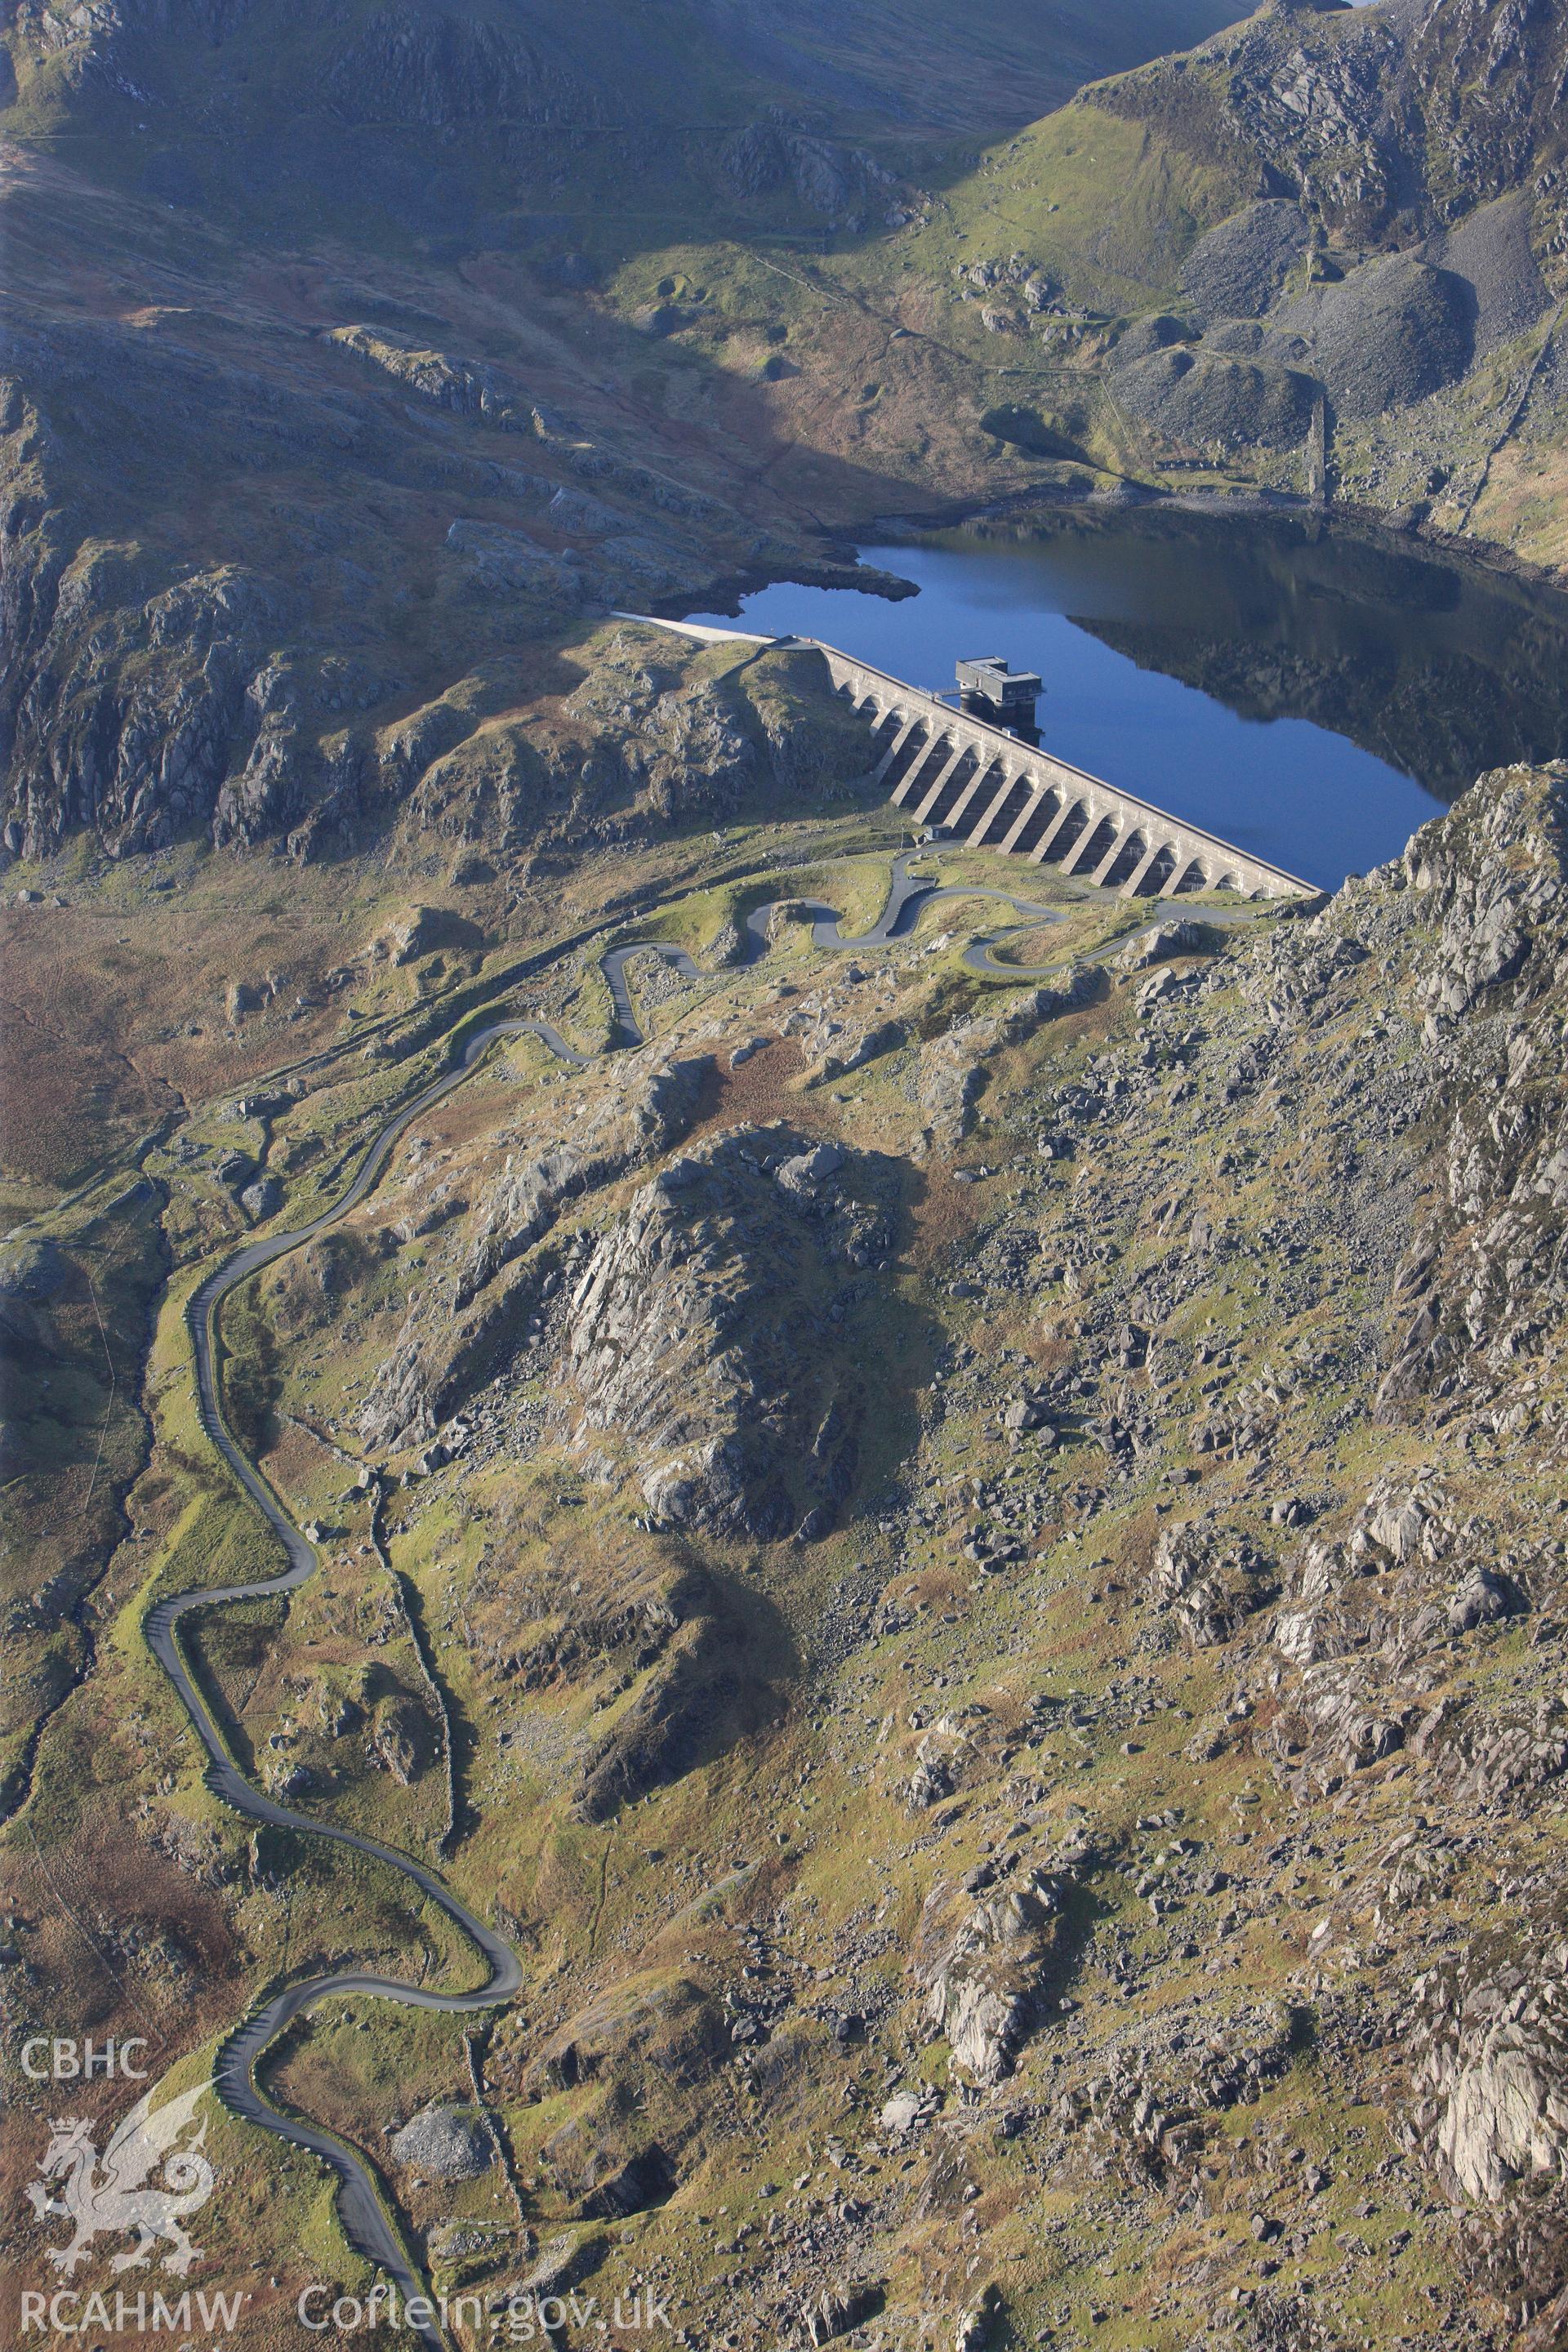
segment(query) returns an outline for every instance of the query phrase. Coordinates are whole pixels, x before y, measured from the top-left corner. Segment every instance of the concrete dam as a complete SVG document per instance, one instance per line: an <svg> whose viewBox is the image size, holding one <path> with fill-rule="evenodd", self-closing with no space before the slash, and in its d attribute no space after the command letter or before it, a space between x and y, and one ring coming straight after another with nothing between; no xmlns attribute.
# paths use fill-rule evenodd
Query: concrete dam
<svg viewBox="0 0 1568 2352"><path fill-rule="evenodd" d="M813 637L771 637L622 613L615 616L669 629L703 641L808 646L823 655L834 688L865 717L871 740L874 775L915 825L936 829L963 844L1027 859L1131 898L1227 891L1252 898L1316 896L1314 885L1060 759L985 718L959 709Z"/></svg>

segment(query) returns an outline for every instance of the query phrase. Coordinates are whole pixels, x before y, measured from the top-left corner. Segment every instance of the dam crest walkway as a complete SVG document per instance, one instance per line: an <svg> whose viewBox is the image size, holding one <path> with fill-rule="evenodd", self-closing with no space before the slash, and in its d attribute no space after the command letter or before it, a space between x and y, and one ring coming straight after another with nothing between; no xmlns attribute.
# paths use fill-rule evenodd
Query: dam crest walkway
<svg viewBox="0 0 1568 2352"><path fill-rule="evenodd" d="M1316 895L1314 885L989 722L813 637L773 637L620 612L615 617L663 628L701 642L809 648L823 656L833 687L868 722L873 757L872 774L915 825L942 833L960 843L1027 859L1130 898L1166 898L1217 891L1266 898Z"/></svg>

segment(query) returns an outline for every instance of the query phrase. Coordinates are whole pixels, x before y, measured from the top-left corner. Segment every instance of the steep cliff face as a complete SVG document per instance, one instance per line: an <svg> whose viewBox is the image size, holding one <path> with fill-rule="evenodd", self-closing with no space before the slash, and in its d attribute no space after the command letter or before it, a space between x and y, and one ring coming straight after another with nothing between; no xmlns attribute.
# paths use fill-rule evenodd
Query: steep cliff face
<svg viewBox="0 0 1568 2352"><path fill-rule="evenodd" d="M846 273L857 288L869 279L913 336L933 328L976 370L1006 357L1008 400L969 412L1016 491L1026 457L1041 485L1082 495L1089 467L1172 491L1244 482L1316 505L1341 502L1449 534L1501 541L1544 567L1568 562L1563 302L1568 288L1563 95L1568 47L1561 9L1446 0L1425 11L1384 0L1363 9L1272 4L1195 49L1087 88L1070 105L989 152L931 205ZM911 405L902 397L883 420L891 445Z"/></svg>
<svg viewBox="0 0 1568 2352"><path fill-rule="evenodd" d="M631 1202L584 1265L566 1308L557 1376L563 1421L580 1447L596 1434L630 1449L647 1501L660 1518L777 1541L797 1528L818 1536L833 1524L855 1481L865 1391L843 1359L853 1347L854 1271L886 1229L868 1168L856 1168L836 1146L811 1146L800 1137L741 1126L710 1149L672 1160Z"/></svg>
<svg viewBox="0 0 1568 2352"><path fill-rule="evenodd" d="M81 829L124 855L194 834L221 843L289 838L300 855L342 854L481 720L539 698L521 646L560 631L573 614L684 593L776 543L680 461L614 426L603 436L556 408L563 374L448 349L395 328L333 322L364 290L311 273L302 332L295 299L239 319L231 289L224 316L168 303L117 318L49 317L41 302L12 338L0 423L0 748L6 773L0 823L10 856L46 856ZM704 745L691 740L687 765L701 772Z"/></svg>
<svg viewBox="0 0 1568 2352"><path fill-rule="evenodd" d="M1327 473L1310 457L1301 481L1379 505L1426 503L1445 528L1467 527L1515 461L1537 471L1568 430L1553 375L1568 267L1563 97L1568 83L1568 25L1558 8L1524 9L1503 0L1446 0L1423 13L1393 1L1356 12L1273 7L1188 57L1163 61L1089 94L1089 104L1134 123L1253 200L1200 236L1185 257L1181 289L1197 353L1238 348L1237 319L1266 322L1253 342L1267 367L1294 367L1317 383L1327 413ZM1194 449L1215 440L1202 421L1173 412L1149 416L1167 441ZM1310 453L1324 425L1308 401L1287 441ZM1232 446L1269 438L1245 426L1228 436Z"/></svg>
<svg viewBox="0 0 1568 2352"><path fill-rule="evenodd" d="M1178 142L1252 180L1258 198L1292 197L1332 238L1351 244L1403 243L1518 189L1550 197L1564 142L1562 100L1568 63L1568 31L1559 9L1521 7L1515 0L1444 0L1426 10L1389 1L1361 10L1271 7L1190 56L1160 61L1094 93L1093 104L1151 124ZM1542 242L1561 252L1552 226Z"/></svg>

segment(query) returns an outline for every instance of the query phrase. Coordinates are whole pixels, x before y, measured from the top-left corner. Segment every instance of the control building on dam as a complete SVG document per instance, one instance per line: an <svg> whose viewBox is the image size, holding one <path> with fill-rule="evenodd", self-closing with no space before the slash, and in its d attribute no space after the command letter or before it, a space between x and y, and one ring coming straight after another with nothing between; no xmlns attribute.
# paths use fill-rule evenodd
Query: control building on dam
<svg viewBox="0 0 1568 2352"><path fill-rule="evenodd" d="M668 629L700 641L808 646L824 656L834 689L864 716L870 729L874 774L915 824L939 829L966 845L1027 858L1129 897L1173 898L1185 893L1228 891L1253 898L1317 896L1316 886L1049 753L998 721L1008 715L1006 688L1039 689L1034 675L1011 673L998 656L958 665L959 688L968 708L959 709L812 637L775 637L621 612L615 616ZM976 701L998 709L998 720L976 714Z"/></svg>

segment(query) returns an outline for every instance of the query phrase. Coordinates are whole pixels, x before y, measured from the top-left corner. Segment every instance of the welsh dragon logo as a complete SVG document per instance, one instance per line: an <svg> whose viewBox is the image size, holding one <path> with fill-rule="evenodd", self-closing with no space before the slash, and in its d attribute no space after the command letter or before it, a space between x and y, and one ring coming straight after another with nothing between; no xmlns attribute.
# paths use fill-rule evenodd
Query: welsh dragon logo
<svg viewBox="0 0 1568 2352"><path fill-rule="evenodd" d="M203 2208L213 2193L215 2173L201 2150L206 2129L205 2119L193 2138L180 2145L210 2084L205 2083L153 2110L158 2086L145 2094L114 2131L100 2158L88 2119L67 2117L51 2121L51 2137L26 2195L39 2217L59 2215L75 2226L69 2244L49 2249L49 2260L68 2278L87 2257L99 2235L132 2234L136 2243L115 2253L110 2266L116 2273L148 2263L157 2242L167 2240L170 2251L162 2257L162 2269L183 2276L201 2255L183 2227L184 2219ZM163 2185L150 2185L153 2174L161 2172Z"/></svg>

